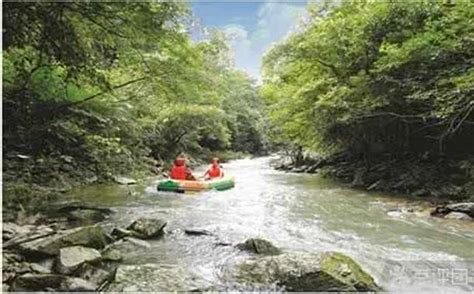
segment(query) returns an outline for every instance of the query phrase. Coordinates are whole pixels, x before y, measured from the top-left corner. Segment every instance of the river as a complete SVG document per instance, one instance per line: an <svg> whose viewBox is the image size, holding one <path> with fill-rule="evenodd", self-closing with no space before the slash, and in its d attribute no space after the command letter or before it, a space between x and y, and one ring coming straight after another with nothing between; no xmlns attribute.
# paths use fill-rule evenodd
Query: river
<svg viewBox="0 0 474 294"><path fill-rule="evenodd" d="M253 159L241 159L223 165L226 172L236 177L236 188L227 191L190 194L158 193L155 189L156 179L152 179L144 186L129 187L113 185L95 185L75 190L70 196L100 206L112 207L117 211L104 225L110 228L114 226L126 226L137 217L159 217L168 221L166 237L150 242L152 247L130 253L124 263L139 264L143 263L174 264L187 268L215 284L223 283L226 265L243 254L231 246L221 246L225 243L237 244L251 237L264 238L286 251L340 251L352 257L368 272L375 277L378 284L389 291L471 290L467 284L473 285L474 237L474 224L433 218L427 214L427 205L381 194L359 191L316 175L286 173L273 170L269 164L271 157ZM187 236L183 229L203 229L212 232L215 236ZM412 207L414 211L406 213L395 211L399 208ZM470 281L464 279L467 274Z"/></svg>

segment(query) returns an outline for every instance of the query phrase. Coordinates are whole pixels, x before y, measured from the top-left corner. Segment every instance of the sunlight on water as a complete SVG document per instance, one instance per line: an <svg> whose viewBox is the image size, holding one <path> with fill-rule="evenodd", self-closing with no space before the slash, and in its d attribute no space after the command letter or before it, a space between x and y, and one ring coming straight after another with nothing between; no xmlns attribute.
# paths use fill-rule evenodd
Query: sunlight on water
<svg viewBox="0 0 474 294"><path fill-rule="evenodd" d="M240 159L224 165L225 172L236 177L236 188L221 192L212 191L192 194L161 193L156 191L156 179L144 187L133 187L98 185L76 190L71 196L97 205L114 207L117 211L108 222L109 226L125 226L138 217L159 217L168 221L167 229L169 233L164 239L151 242L151 248L131 253L125 262L138 263L178 264L191 269L208 280L217 283L221 282L223 269L242 254L232 247L221 245L241 242L250 237L264 237L286 251L305 251L309 252L334 250L343 252L354 258L387 290L402 291L453 289L453 285L441 285L420 281L415 284L399 281L403 275L392 270L402 267L415 271L422 266L433 272L450 262L467 260L474 261L474 226L470 223L435 219L422 212L404 214L390 210L405 206L407 200L354 190L315 175L288 174L272 170L269 165L270 158ZM213 236L192 237L184 234L186 228L207 229Z"/></svg>

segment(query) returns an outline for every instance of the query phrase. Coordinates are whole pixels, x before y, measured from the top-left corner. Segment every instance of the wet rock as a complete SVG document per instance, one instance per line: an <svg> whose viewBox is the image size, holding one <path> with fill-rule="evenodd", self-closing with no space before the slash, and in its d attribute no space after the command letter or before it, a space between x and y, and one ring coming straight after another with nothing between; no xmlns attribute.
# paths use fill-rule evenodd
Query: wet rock
<svg viewBox="0 0 474 294"><path fill-rule="evenodd" d="M45 274L49 274L53 272L54 263L54 259L50 258L42 261L41 262L31 263L31 268L33 272Z"/></svg>
<svg viewBox="0 0 474 294"><path fill-rule="evenodd" d="M86 263L84 263L74 272L74 276L80 277L81 278L93 284L98 285L102 285L107 282L112 280L113 278L113 271L108 271L102 268L94 266L90 264Z"/></svg>
<svg viewBox="0 0 474 294"><path fill-rule="evenodd" d="M257 258L245 261L237 266L236 280L244 285L258 287L267 287L275 285L284 287L288 291L297 291L301 292L308 291L376 291L378 288L372 277L361 269L361 267L350 258L342 254L333 252L317 254L302 253L284 254L274 256L269 256Z"/></svg>
<svg viewBox="0 0 474 294"><path fill-rule="evenodd" d="M399 218L403 217L404 213L402 211L398 210L392 210L387 212L387 215L394 218Z"/></svg>
<svg viewBox="0 0 474 294"><path fill-rule="evenodd" d="M71 273L84 263L97 261L101 259L101 253L95 249L79 246L74 246L70 247L61 248L60 250L58 262L59 272L66 274Z"/></svg>
<svg viewBox="0 0 474 294"><path fill-rule="evenodd" d="M270 242L266 240L262 239L254 238L252 238L247 240L243 243L237 244L236 247L241 250L249 251L257 254L270 255L276 255L281 254L281 250L275 246Z"/></svg>
<svg viewBox="0 0 474 294"><path fill-rule="evenodd" d="M431 213L432 216L443 217L444 217L453 212L463 213L472 218L474 218L474 202L462 202L464 203L459 203L449 204L441 206L436 207ZM451 218L455 218L460 216L462 215L453 214Z"/></svg>
<svg viewBox="0 0 474 294"><path fill-rule="evenodd" d="M115 282L106 290L111 291L123 291L146 292L150 291L157 292L164 291L168 292L179 291L197 291L209 287L210 285L207 281L184 269L179 267L150 264L145 264L143 265L120 265L117 269L115 277Z"/></svg>
<svg viewBox="0 0 474 294"><path fill-rule="evenodd" d="M136 252L140 252L145 248L150 248L151 246L149 243L143 240L137 239L131 237L127 237L108 246L103 250L104 259L113 260L117 260L120 256L120 260L123 260L131 256ZM112 253L109 251L113 251Z"/></svg>
<svg viewBox="0 0 474 294"><path fill-rule="evenodd" d="M61 292L62 291L75 292L92 292L96 290L97 289L97 285L95 284L80 278L68 277L62 283L60 287Z"/></svg>
<svg viewBox="0 0 474 294"><path fill-rule="evenodd" d="M162 236L164 232L164 228L167 224L166 221L159 219L144 218L140 218L132 223L127 229L137 232L136 237L144 239L149 239L158 237Z"/></svg>
<svg viewBox="0 0 474 294"><path fill-rule="evenodd" d="M443 206L438 206L440 207L436 207L431 213L430 212L431 216L443 217L449 213L450 211L450 210Z"/></svg>
<svg viewBox="0 0 474 294"><path fill-rule="evenodd" d="M212 236L214 235L210 232L204 229L186 229L184 230L185 234L193 236Z"/></svg>
<svg viewBox="0 0 474 294"><path fill-rule="evenodd" d="M469 216L474 218L474 202L464 202L462 203L458 203L446 205L446 208L451 211L457 212L461 212L466 214Z"/></svg>
<svg viewBox="0 0 474 294"><path fill-rule="evenodd" d="M2 257L3 257L2 272L2 282L8 282L14 279L15 276L30 272L32 271L31 267L29 263L25 262L23 257L14 253L7 252L3 252Z"/></svg>
<svg viewBox="0 0 474 294"><path fill-rule="evenodd" d="M137 183L137 181L133 179L120 176L116 176L113 178L116 183L123 185L132 185Z"/></svg>
<svg viewBox="0 0 474 294"><path fill-rule="evenodd" d="M472 221L474 219L469 216L469 215L465 214L467 213L453 211L449 213L443 218L449 219L462 220L468 221Z"/></svg>
<svg viewBox="0 0 474 294"><path fill-rule="evenodd" d="M107 248L103 250L101 254L102 254L102 259L106 261L120 261L124 258L123 257L121 253L118 249L112 248Z"/></svg>
<svg viewBox="0 0 474 294"><path fill-rule="evenodd" d="M121 228L114 228L111 233L112 236L116 239L122 239L126 237L136 236L136 232L129 230L128 230Z"/></svg>
<svg viewBox="0 0 474 294"><path fill-rule="evenodd" d="M10 222L5 222L4 224L3 222L2 235L3 241L6 241L11 239L19 235L25 235L31 232L33 228L30 226L20 226L14 223Z"/></svg>
<svg viewBox="0 0 474 294"><path fill-rule="evenodd" d="M307 168L308 170L308 166L304 165L297 167L292 170L293 172L298 173L302 173L306 171Z"/></svg>
<svg viewBox="0 0 474 294"><path fill-rule="evenodd" d="M50 256L59 254L61 248L78 245L98 249L104 248L107 244L107 237L105 232L101 227L95 226L88 226L62 231L58 231L57 234L49 236L28 242L19 245L19 249L26 254L45 255L50 255Z"/></svg>

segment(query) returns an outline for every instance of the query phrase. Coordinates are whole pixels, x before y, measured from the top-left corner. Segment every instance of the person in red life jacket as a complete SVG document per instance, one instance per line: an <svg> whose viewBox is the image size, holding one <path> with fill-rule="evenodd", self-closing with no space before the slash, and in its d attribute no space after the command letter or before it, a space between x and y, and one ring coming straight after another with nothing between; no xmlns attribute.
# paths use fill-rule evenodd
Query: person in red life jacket
<svg viewBox="0 0 474 294"><path fill-rule="evenodd" d="M171 179L182 180L195 180L195 178L192 174L191 170L187 167L186 163L186 159L184 157L180 156L181 157L176 158L170 172L170 177Z"/></svg>
<svg viewBox="0 0 474 294"><path fill-rule="evenodd" d="M219 178L224 176L224 174L220 165L219 160L218 158L213 158L212 161L212 163L209 169L205 172L204 177L207 179Z"/></svg>

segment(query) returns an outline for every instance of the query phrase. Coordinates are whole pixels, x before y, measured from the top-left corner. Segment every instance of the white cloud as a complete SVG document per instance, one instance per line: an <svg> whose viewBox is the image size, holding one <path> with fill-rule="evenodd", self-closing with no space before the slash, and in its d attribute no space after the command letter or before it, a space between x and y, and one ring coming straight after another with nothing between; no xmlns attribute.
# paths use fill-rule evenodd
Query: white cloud
<svg viewBox="0 0 474 294"><path fill-rule="evenodd" d="M292 5L288 3L266 2L260 8L257 14L258 20L255 30L249 32L243 26L236 24L229 24L222 29L230 41L230 44L234 52L235 62L236 66L244 70L254 77L259 79L260 75L261 59L264 54L273 44L282 40L297 28L298 22L305 14L306 10L304 7Z"/></svg>

